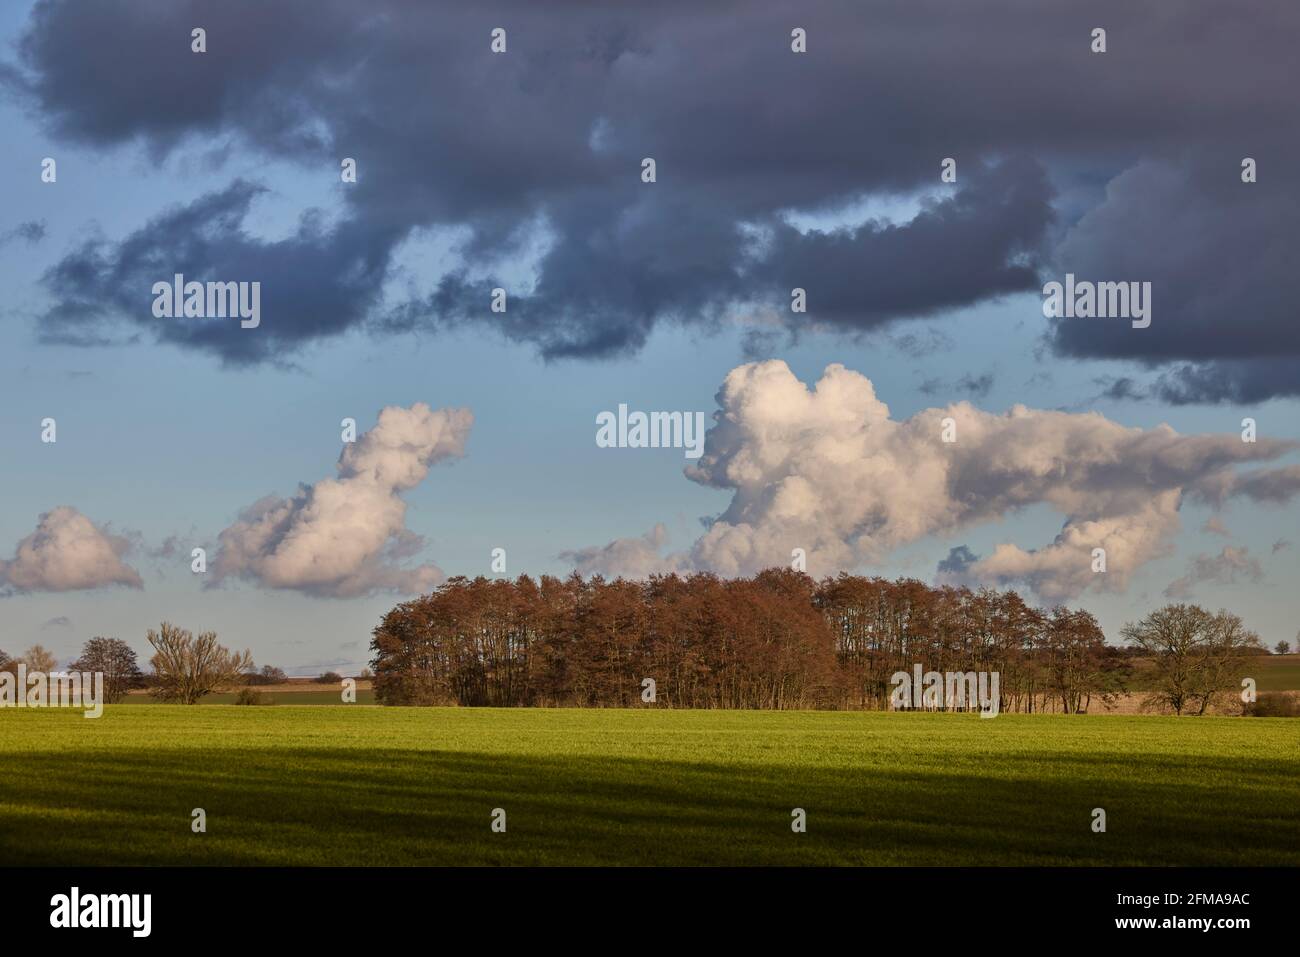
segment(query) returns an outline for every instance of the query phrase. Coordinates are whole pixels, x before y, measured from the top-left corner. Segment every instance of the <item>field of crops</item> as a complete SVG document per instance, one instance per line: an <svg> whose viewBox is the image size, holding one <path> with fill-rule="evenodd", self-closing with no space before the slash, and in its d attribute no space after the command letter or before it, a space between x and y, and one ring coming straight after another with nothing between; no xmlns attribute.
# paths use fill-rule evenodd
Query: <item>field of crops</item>
<svg viewBox="0 0 1300 957"><path fill-rule="evenodd" d="M1300 722L1284 719L1050 716L792 712L526 710L118 705L95 721L66 710L0 712L0 862L19 864L1149 864L1300 864ZM793 808L806 811L807 833L791 831ZM194 808L206 811L207 833L190 830ZM1106 833L1092 831L1093 808L1107 812ZM506 812L506 833L490 829L495 808Z"/></svg>

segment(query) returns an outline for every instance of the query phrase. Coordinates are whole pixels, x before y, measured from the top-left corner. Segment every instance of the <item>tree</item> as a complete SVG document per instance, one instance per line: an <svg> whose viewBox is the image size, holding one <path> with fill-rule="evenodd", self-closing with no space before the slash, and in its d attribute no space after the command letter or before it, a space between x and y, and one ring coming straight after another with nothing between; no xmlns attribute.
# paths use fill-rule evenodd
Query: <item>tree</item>
<svg viewBox="0 0 1300 957"><path fill-rule="evenodd" d="M1208 631L1201 646L1197 667L1193 672L1193 699L1198 705L1198 714L1204 714L1214 697L1238 686L1246 657L1251 654L1266 653L1258 635L1246 629L1241 618L1222 609L1210 618Z"/></svg>
<svg viewBox="0 0 1300 957"><path fill-rule="evenodd" d="M25 663L29 672L40 672L48 674L57 668L57 658L41 645L37 644L28 649L19 660Z"/></svg>
<svg viewBox="0 0 1300 957"><path fill-rule="evenodd" d="M712 574L654 575L642 581L522 576L516 580L456 577L387 613L372 634L373 689L380 704L426 705L735 708L886 708L894 674L922 664L927 672L999 672L999 711L1087 711L1097 699L1108 705L1122 690L1142 649L1111 647L1094 617L1083 610L1054 609L1050 615L1029 605L1014 591L931 586L914 578L894 581L843 574L817 583L802 573L776 567L747 578L725 579ZM1206 616L1204 640L1186 653L1187 674L1173 667L1177 708L1201 708L1240 676L1240 656L1256 647L1238 619L1223 612Z"/></svg>
<svg viewBox="0 0 1300 957"><path fill-rule="evenodd" d="M1044 663L1048 687L1064 713L1082 713L1087 711L1093 694L1109 702L1118 690L1110 679L1114 672L1114 664L1106 646L1103 633L1095 618L1088 612L1080 610L1072 612L1063 607L1056 607L1047 621L1043 641Z"/></svg>
<svg viewBox="0 0 1300 957"><path fill-rule="evenodd" d="M1285 655L1289 653L1290 647L1287 641L1283 640L1279 640L1275 646L1274 650L1277 655Z"/></svg>
<svg viewBox="0 0 1300 957"><path fill-rule="evenodd" d="M257 686L279 684L288 680L284 671L277 667L266 665L259 670L250 670L242 676L242 683L247 686Z"/></svg>
<svg viewBox="0 0 1300 957"><path fill-rule="evenodd" d="M316 683L325 684L336 684L342 681L342 677L337 673L332 671L328 671L318 676L315 680Z"/></svg>
<svg viewBox="0 0 1300 957"><path fill-rule="evenodd" d="M142 676L135 652L124 641L114 638L94 637L84 644L80 657L69 665L69 670L81 672L102 673L104 677L104 695L108 703L119 703L129 689L138 685Z"/></svg>
<svg viewBox="0 0 1300 957"><path fill-rule="evenodd" d="M1223 611L1214 615L1195 605L1171 604L1152 612L1139 623L1126 625L1122 633L1125 640L1139 647L1154 665L1156 685L1151 700L1168 705L1179 715L1192 706L1202 715L1215 695L1234 686L1248 649L1260 647L1258 636L1245 629L1240 618Z"/></svg>
<svg viewBox="0 0 1300 957"><path fill-rule="evenodd" d="M238 682L242 674L253 666L251 652L234 653L217 644L216 632L204 632L196 638L190 632L163 621L158 632L150 630L146 637L155 652L151 660L157 683L150 693L164 701L194 704L211 692Z"/></svg>

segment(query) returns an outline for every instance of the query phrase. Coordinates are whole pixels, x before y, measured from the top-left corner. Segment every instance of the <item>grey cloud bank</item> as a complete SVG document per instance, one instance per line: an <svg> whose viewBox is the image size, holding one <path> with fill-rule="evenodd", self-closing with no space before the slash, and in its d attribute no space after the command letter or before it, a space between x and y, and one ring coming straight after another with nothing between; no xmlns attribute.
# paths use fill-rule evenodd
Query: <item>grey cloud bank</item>
<svg viewBox="0 0 1300 957"><path fill-rule="evenodd" d="M214 324L149 324L148 334L238 364L274 362L311 342L360 328L377 335L469 324L533 345L546 358L618 356L638 349L663 321L715 326L744 308L766 310L791 326L855 332L1037 289L1050 274L1150 281L1162 317L1139 336L1120 324L1045 321L1040 329L1057 356L1130 359L1158 373L1150 393L1169 402L1242 401L1300 392L1300 333L1292 320L1298 282L1287 210L1300 205L1300 188L1284 167L1298 142L1293 78L1281 71L1300 21L1295 5L1248 2L1225 9L1189 5L1173 18L1157 7L1105 1L1088 9L1002 0L965 11L913 0L862 7L833 3L661 3L643 12L573 3L355 4L343 0L87 5L51 0L40 4L2 82L45 118L54 136L99 150L139 143L158 161L216 139L336 182L341 157L357 158L358 182L340 188L345 216L329 227L307 212L295 233L275 241L253 235L248 214L264 186L234 179L121 233L88 239L43 277L55 305L40 320L47 341L91 344L128 338L152 320L140 289L172 271L203 279L269 276L258 335ZM401 244L429 229L466 229L458 260L427 293L393 301L382 294ZM854 221L844 211L866 196L932 194L945 156L958 158L958 180L906 222ZM526 253L535 259L536 283L512 292L507 313L487 309L496 266ZM1061 198L1100 178L1105 193L1065 216ZM1089 53L1088 30L1104 21L1112 41L1107 54ZM1243 155L1259 158L1259 182L1246 186L1236 174ZM489 32L504 23L511 36L508 54L490 53ZM190 53L189 28L203 21L210 52ZM825 229L794 228L789 211L825 217ZM808 289L808 314L789 314L790 288ZM808 53L789 52L794 25L807 29ZM657 182L639 181L642 157L657 159Z"/></svg>

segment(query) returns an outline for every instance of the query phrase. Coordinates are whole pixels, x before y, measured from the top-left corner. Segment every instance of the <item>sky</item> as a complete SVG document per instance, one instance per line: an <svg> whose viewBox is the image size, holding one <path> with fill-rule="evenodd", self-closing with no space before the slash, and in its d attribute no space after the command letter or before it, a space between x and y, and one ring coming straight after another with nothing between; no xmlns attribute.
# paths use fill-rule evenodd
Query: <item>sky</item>
<svg viewBox="0 0 1300 957"><path fill-rule="evenodd" d="M1256 1L1218 9L1000 2L956 11L951 3L654 5L640 12L575 3L450 5L314 0L80 4L56 1L0 7L0 647L14 655L38 641L66 661L93 635L121 637L147 658L146 630L167 619L298 675L361 669L372 629L386 610L451 575L750 573L804 551L810 575L848 572L1020 589L1039 603L1088 607L1115 642L1123 625L1172 599L1231 609L1270 644L1295 638L1300 449L1295 80L1289 46L1300 10ZM680 448L601 447L596 417L623 404L631 410L702 413L709 432L699 459ZM1151 321L1044 316L1044 285L1069 273L1085 281L1150 283ZM178 273L193 281L260 282L260 320L155 315L153 285ZM793 288L806 290L807 312L791 310ZM206 549L206 571L191 571L192 549Z"/></svg>

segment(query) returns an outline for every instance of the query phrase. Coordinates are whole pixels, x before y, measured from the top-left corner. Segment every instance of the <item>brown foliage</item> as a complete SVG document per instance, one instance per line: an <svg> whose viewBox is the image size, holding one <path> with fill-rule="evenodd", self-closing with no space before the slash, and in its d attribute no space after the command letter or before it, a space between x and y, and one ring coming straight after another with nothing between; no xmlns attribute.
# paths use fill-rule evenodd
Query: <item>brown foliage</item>
<svg viewBox="0 0 1300 957"><path fill-rule="evenodd" d="M770 569L748 579L723 579L707 574L654 576L645 581L542 577L507 580L453 578L431 594L403 603L387 613L373 634L375 689L380 703L504 706L551 705L641 707L642 679L654 679L657 706L696 708L887 708L893 674L921 663L934 671L1000 671L1002 710L1086 711L1091 701L1120 691L1127 658L1108 647L1093 616L1060 608L1048 615L1027 605L1016 592L980 591L846 575L820 582L788 569Z"/></svg>

